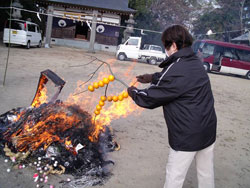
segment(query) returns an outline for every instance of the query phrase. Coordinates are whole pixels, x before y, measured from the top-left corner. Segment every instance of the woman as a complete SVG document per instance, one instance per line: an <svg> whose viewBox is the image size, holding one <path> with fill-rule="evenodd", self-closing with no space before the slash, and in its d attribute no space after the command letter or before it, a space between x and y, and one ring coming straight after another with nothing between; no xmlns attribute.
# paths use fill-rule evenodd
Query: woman
<svg viewBox="0 0 250 188"><path fill-rule="evenodd" d="M165 47L168 58L158 66L164 70L153 74L148 74L137 76L137 80L142 83L151 83L150 87L141 90L134 87L129 87L128 92L137 105L146 108L152 109L162 106L166 123L168 128L168 136L170 148L166 170L166 179L164 188L181 188L185 179L186 174L193 159L195 159L197 171L198 183L198 188L214 188L214 180L213 157L214 144L216 137L216 127L217 121L214 106L214 101L209 78L204 69L202 64L191 48L192 42L192 37L184 27L179 25L175 25L166 29L162 35L162 42Z"/></svg>

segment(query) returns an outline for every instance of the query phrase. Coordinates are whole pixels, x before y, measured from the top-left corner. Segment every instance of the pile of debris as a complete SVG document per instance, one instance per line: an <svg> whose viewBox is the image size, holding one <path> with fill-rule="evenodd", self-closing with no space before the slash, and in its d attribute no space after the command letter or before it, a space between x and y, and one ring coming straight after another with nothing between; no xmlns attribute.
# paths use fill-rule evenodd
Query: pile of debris
<svg viewBox="0 0 250 188"><path fill-rule="evenodd" d="M105 179L109 174L105 167L114 162L106 160L106 153L115 149L116 145L111 134L110 129L106 128L104 132L100 134L98 140L94 142L90 141L89 137L94 126L91 121L91 116L87 112L82 110L77 106L68 106L57 100L56 103L45 103L37 108L17 108L5 113L0 116L0 153L10 158L17 166L35 166L39 173L38 178L43 178L49 174L57 174L68 173L78 178L84 176L95 176L97 179L95 183L102 183L100 179Z"/></svg>
<svg viewBox="0 0 250 188"><path fill-rule="evenodd" d="M0 153L11 160L17 168L34 167L38 171L34 175L34 181L37 182L37 187L47 184L49 174L60 174L64 173L73 175L76 179L63 183L68 187L74 187L88 185L94 185L102 183L110 174L107 167L115 163L107 159L106 153L116 149L117 145L113 140L113 136L109 128L104 126L104 131L100 133L98 139L92 140L91 136L95 128L94 123L90 114L79 107L75 105L65 104L59 100L55 100L37 105L26 108L16 108L0 115ZM41 78L44 80L44 74L41 75L39 86L35 98L39 98L41 90ZM45 76L47 80L48 75ZM55 95L58 96L59 92Z"/></svg>

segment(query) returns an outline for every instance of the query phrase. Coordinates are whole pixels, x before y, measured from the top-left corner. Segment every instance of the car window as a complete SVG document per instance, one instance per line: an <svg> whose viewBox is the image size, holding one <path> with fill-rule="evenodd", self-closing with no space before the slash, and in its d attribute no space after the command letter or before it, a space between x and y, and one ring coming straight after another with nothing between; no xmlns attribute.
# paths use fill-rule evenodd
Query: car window
<svg viewBox="0 0 250 188"><path fill-rule="evenodd" d="M198 50L200 46L201 42L197 41L198 42L195 42L192 46L194 52L196 53Z"/></svg>
<svg viewBox="0 0 250 188"><path fill-rule="evenodd" d="M244 61L250 62L250 51L237 49L235 50L237 55L239 58L239 60Z"/></svg>
<svg viewBox="0 0 250 188"><path fill-rule="evenodd" d="M129 39L127 43L127 45L136 45L137 47L139 40L137 39Z"/></svg>
<svg viewBox="0 0 250 188"><path fill-rule="evenodd" d="M148 50L149 49L149 45L147 44L146 43L143 47L144 50Z"/></svg>
<svg viewBox="0 0 250 188"><path fill-rule="evenodd" d="M39 26L36 26L36 32L40 33L40 29Z"/></svg>
<svg viewBox="0 0 250 188"><path fill-rule="evenodd" d="M214 50L214 54L221 54L222 55L224 51L224 48L221 46L216 45Z"/></svg>
<svg viewBox="0 0 250 188"><path fill-rule="evenodd" d="M28 31L32 32L36 32L35 25L31 24L28 24Z"/></svg>
<svg viewBox="0 0 250 188"><path fill-rule="evenodd" d="M205 42L201 42L198 48L203 48L205 44Z"/></svg>
<svg viewBox="0 0 250 188"><path fill-rule="evenodd" d="M233 59L238 59L235 53L233 48L224 48L224 51L223 56L226 57Z"/></svg>
<svg viewBox="0 0 250 188"><path fill-rule="evenodd" d="M202 49L203 50L203 54L205 58L206 57L213 55L215 46L214 44L205 43Z"/></svg>
<svg viewBox="0 0 250 188"><path fill-rule="evenodd" d="M214 57L219 58L223 55L224 51L224 47L216 45L214 51Z"/></svg>
<svg viewBox="0 0 250 188"><path fill-rule="evenodd" d="M11 23L11 29L21 30L25 30L24 22L23 22L12 20ZM5 27L5 28L9 28L9 23L10 25L9 21L7 21Z"/></svg>
<svg viewBox="0 0 250 188"><path fill-rule="evenodd" d="M153 50L162 52L162 48L157 46L152 46L151 49Z"/></svg>

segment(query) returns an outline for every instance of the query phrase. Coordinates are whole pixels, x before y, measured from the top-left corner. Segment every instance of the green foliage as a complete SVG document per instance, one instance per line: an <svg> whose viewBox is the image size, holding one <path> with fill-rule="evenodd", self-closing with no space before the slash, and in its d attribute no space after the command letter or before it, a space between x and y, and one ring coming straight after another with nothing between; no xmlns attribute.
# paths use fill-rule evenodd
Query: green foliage
<svg viewBox="0 0 250 188"><path fill-rule="evenodd" d="M152 4L152 0L129 0L129 7L133 9L137 10L137 11L134 18L137 24L134 26L137 28L145 29L149 30L160 31L161 29L160 25L156 22L154 16L150 10L151 4ZM141 35L141 30L135 30L134 36L141 36L143 37L143 41L146 41L146 43L155 44L161 45L161 39L160 41L161 35L162 34L150 32L145 31L143 32L147 34L145 35Z"/></svg>
<svg viewBox="0 0 250 188"><path fill-rule="evenodd" d="M212 35L211 34L210 38L220 40L224 40L229 41L230 39L239 35L239 32L232 32L228 33L228 31L236 30L240 30L241 29L240 18L240 2L242 1L228 0L217 0L217 1L220 6L221 7L213 10L214 11L207 12L197 19L193 24L194 28L193 32L195 33L193 34L199 34L203 33L203 34L207 33L207 31L211 29L212 31L217 33L221 33L222 34Z"/></svg>
<svg viewBox="0 0 250 188"><path fill-rule="evenodd" d="M129 7L134 9L137 10L136 16L140 15L141 14L145 14L149 13L149 8L152 3L152 0L129 0Z"/></svg>
<svg viewBox="0 0 250 188"><path fill-rule="evenodd" d="M224 29L224 17L222 13L216 10L211 12L203 14L195 23L194 21L194 32L195 34L206 33L210 28L213 31L222 32Z"/></svg>

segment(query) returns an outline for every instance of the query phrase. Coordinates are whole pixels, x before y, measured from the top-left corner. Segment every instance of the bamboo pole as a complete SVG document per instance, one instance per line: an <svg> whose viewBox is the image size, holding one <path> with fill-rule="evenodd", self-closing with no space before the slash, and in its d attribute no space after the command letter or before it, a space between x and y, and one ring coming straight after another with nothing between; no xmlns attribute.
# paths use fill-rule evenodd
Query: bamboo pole
<svg viewBox="0 0 250 188"><path fill-rule="evenodd" d="M10 8L10 12L9 27L9 37L8 50L7 59L5 69L4 75L3 86L5 85L6 78L8 66L9 58L10 49L10 45L11 31L11 23L12 9L12 1L14 0L11 0Z"/></svg>

